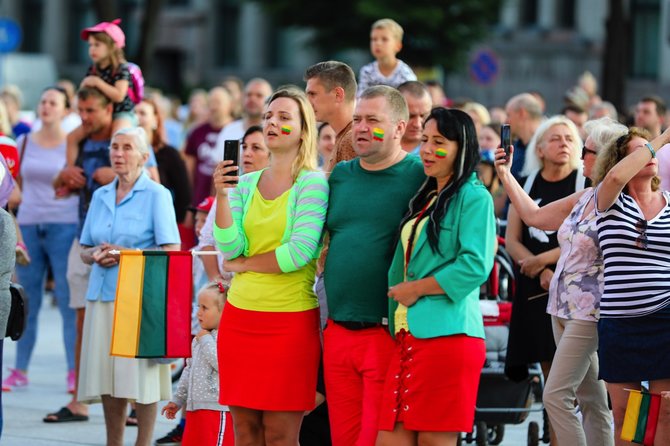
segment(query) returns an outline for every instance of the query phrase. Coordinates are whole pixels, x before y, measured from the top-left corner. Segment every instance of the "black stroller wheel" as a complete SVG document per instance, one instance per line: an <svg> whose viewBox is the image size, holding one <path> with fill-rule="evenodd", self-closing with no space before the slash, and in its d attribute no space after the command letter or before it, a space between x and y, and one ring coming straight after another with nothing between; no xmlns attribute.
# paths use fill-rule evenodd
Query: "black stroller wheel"
<svg viewBox="0 0 670 446"><path fill-rule="evenodd" d="M538 446L540 438L539 433L539 425L535 422L530 422L528 428L528 446Z"/></svg>
<svg viewBox="0 0 670 446"><path fill-rule="evenodd" d="M475 441L477 446L488 446L488 431L487 424L484 422L480 421L475 423L476 431Z"/></svg>
<svg viewBox="0 0 670 446"><path fill-rule="evenodd" d="M501 443L504 437L505 428L504 424L495 424L497 425L489 426L488 439L490 445L497 445Z"/></svg>

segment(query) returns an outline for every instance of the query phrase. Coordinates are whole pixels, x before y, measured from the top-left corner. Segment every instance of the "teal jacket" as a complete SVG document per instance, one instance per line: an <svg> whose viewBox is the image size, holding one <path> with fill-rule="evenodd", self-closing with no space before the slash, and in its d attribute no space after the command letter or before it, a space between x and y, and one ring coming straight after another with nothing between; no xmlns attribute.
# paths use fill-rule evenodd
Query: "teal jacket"
<svg viewBox="0 0 670 446"><path fill-rule="evenodd" d="M493 202L489 192L473 174L452 199L441 223L439 242L440 253L433 252L427 238L427 222L423 227L410 260L407 275L409 281L434 276L445 294L421 296L408 310L407 318L410 332L417 338L429 338L459 334L484 338L483 322L479 304L480 286L486 281L493 265L496 242L496 229ZM404 254L402 244L398 242L389 274L389 287L404 281ZM394 319L397 302L389 298L389 326L391 334L395 334Z"/></svg>

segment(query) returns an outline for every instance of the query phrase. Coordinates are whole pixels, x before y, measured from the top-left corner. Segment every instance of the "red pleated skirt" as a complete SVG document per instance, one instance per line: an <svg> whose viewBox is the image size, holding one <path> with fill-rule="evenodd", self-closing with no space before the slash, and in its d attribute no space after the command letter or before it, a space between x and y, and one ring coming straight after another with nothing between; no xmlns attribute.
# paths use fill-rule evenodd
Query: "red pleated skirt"
<svg viewBox="0 0 670 446"><path fill-rule="evenodd" d="M315 403L318 368L321 349L319 330L319 308L300 312L263 312L240 309L227 302L223 311L218 334L218 353L220 388L220 404L269 411L305 411L314 409Z"/></svg>
<svg viewBox="0 0 670 446"><path fill-rule="evenodd" d="M435 432L472 432L478 388L481 371L485 360L485 344L483 339L461 335L448 336L426 339L418 339L402 329L396 336L397 341L387 374L382 400L379 426L381 430L392 431L396 423L403 422L405 430Z"/></svg>

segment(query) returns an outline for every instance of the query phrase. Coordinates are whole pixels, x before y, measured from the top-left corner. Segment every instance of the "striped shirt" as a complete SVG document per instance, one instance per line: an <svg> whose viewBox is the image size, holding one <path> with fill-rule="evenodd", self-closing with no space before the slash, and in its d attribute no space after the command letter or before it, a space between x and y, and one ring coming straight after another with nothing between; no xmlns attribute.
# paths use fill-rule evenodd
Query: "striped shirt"
<svg viewBox="0 0 670 446"><path fill-rule="evenodd" d="M667 191L663 193L667 205L654 217L647 221L634 199L625 193L621 193L613 205L605 211L598 212L598 234L599 242L604 258L604 290L600 304L600 318L636 317L656 312L670 304L670 195Z"/></svg>

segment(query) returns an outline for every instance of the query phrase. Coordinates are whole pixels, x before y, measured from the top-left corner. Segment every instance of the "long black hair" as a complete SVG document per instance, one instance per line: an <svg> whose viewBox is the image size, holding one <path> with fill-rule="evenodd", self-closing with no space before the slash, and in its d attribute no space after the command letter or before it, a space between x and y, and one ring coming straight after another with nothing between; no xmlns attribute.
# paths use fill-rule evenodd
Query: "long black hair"
<svg viewBox="0 0 670 446"><path fill-rule="evenodd" d="M440 224L447 211L451 199L471 176L480 160L478 139L473 121L468 114L460 110L441 107L435 107L424 122L423 126L432 119L436 122L438 132L447 139L456 142L458 148L454 163L453 174L450 181L439 193L435 201L429 210L429 220L427 224L427 235L429 244L434 252L440 253L439 248ZM400 228L408 221L417 216L428 201L432 199L437 190L437 180L433 177L428 177L416 194L410 201L408 211L401 223Z"/></svg>

